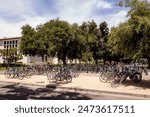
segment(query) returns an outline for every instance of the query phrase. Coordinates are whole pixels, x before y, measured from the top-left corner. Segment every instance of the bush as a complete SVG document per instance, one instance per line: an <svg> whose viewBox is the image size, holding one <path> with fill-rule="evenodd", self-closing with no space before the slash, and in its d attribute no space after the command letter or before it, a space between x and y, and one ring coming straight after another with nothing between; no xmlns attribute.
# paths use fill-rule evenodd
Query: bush
<svg viewBox="0 0 150 117"><path fill-rule="evenodd" d="M15 63L10 64L4 63L0 65L3 67L20 67L27 66L21 62L17 62Z"/></svg>
<svg viewBox="0 0 150 117"><path fill-rule="evenodd" d="M2 63L0 63L0 69L2 67Z"/></svg>

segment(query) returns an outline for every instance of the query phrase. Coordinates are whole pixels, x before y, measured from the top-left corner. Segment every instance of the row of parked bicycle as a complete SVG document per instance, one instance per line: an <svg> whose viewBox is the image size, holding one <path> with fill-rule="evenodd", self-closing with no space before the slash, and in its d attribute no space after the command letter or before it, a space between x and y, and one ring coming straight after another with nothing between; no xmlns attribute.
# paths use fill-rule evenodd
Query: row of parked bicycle
<svg viewBox="0 0 150 117"><path fill-rule="evenodd" d="M132 80L137 83L141 81L142 79L142 75L143 71L146 75L148 74L148 70L145 68L141 66L138 66L134 64L126 65L90 65L85 64L83 65L78 65L62 66L44 65L35 65L24 67L16 67L10 68L5 71L5 74L6 78L15 78L20 79L29 78L33 75L46 75L48 79L50 82L53 81L57 83L58 82L63 81L67 83L71 82L72 80L72 78L79 76L80 73L95 73L100 74L99 79L102 82L110 82L121 83L125 82L128 77Z"/></svg>
<svg viewBox="0 0 150 117"><path fill-rule="evenodd" d="M141 66L133 65L116 65L118 66L114 66L104 67L101 73L100 74L99 80L104 83L107 82L113 83L117 83L120 84L125 82L127 78L131 79L133 82L137 83L141 82L142 78L142 74L145 73L145 75L148 75L148 69Z"/></svg>
<svg viewBox="0 0 150 117"><path fill-rule="evenodd" d="M73 80L71 79L78 76L78 74L75 69L74 69L70 67L54 66L32 65L33 66L22 67L18 67L8 68L5 72L4 74L6 78L16 78L21 80L25 78L29 78L34 75L46 75L49 81L55 81L57 83L61 81L61 82L63 81L67 83L69 83Z"/></svg>

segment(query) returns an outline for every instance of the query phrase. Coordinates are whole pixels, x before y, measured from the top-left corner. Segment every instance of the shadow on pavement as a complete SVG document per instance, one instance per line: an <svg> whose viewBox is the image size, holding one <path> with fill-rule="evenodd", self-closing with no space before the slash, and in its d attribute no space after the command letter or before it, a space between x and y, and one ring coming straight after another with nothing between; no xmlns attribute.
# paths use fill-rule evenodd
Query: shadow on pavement
<svg viewBox="0 0 150 117"><path fill-rule="evenodd" d="M8 91L4 94L0 94L0 99L13 100L25 100L29 99L42 100L83 100L81 99L87 100L92 99L87 96L83 94L74 92L64 91L55 91L56 87L57 89L57 84L55 85L50 85L45 88L30 88L26 86L21 86L17 84L12 84L8 85L1 87L1 89L6 90Z"/></svg>
<svg viewBox="0 0 150 117"><path fill-rule="evenodd" d="M122 84L125 86L135 86L136 88L149 89L150 89L150 80L146 80L142 79L143 80L139 83L136 83L131 80L127 80Z"/></svg>

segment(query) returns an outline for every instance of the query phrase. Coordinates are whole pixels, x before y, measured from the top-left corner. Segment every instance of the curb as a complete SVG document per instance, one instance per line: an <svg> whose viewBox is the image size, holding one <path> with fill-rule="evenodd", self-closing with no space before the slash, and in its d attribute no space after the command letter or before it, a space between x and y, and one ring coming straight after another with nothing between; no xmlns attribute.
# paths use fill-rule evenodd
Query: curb
<svg viewBox="0 0 150 117"><path fill-rule="evenodd" d="M95 94L99 94L102 93L100 94L111 95L125 96L136 97L140 97L146 99L150 99L150 95L142 94L138 94L128 93L120 92L106 91L99 90L87 89L74 88L60 87L58 87L62 89L71 91L76 92L84 92L93 94L97 93Z"/></svg>
<svg viewBox="0 0 150 117"><path fill-rule="evenodd" d="M32 84L31 82L31 84L27 83L22 83L16 82L4 81L0 81L0 83L6 83L19 84L31 86L41 86L45 87L45 85L36 84Z"/></svg>
<svg viewBox="0 0 150 117"><path fill-rule="evenodd" d="M95 90L91 89L87 89L75 88L77 87L73 88L69 87L56 86L58 88L55 89L60 91L65 90L72 92L87 93L100 95L98 94L102 93L100 94L111 95L126 96L132 97L136 97L139 98L137 97L145 99L150 99L150 95L144 94L135 94L131 93L119 92L109 91ZM47 88L53 88L53 86L56 87L54 86L56 85L51 84L53 85L43 85L37 84L21 83L16 83L12 82L0 81L2 83L9 83L18 84L16 85L20 84L30 86L41 86Z"/></svg>

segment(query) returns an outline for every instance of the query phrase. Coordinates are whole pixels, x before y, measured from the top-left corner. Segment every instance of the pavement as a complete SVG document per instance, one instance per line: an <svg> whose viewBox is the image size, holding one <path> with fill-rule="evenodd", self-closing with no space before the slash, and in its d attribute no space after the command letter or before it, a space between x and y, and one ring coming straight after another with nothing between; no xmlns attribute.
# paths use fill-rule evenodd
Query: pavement
<svg viewBox="0 0 150 117"><path fill-rule="evenodd" d="M150 72L148 76L144 75L143 74L142 82L137 84L132 82L131 80L127 80L125 83L118 86L119 85L113 85L109 83L103 83L99 81L99 76L98 74L84 73L83 73L78 76L79 77L73 78L73 79L71 83L65 84L56 84L53 82L48 80L47 77L48 76L40 75L35 75L30 78L25 78L21 80L17 79L9 79L4 76L4 74L0 74L0 82L11 83L28 85L37 86L49 87L56 86L58 90L67 90L75 92L85 92L95 94L101 93L106 94L116 95L133 96L141 97L143 99L150 99Z"/></svg>

